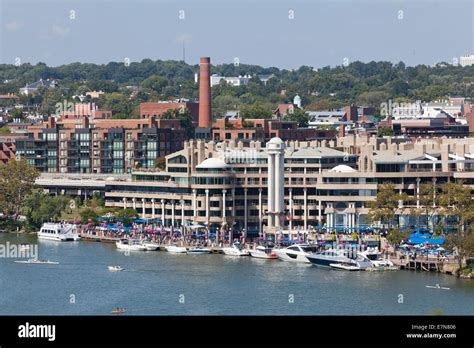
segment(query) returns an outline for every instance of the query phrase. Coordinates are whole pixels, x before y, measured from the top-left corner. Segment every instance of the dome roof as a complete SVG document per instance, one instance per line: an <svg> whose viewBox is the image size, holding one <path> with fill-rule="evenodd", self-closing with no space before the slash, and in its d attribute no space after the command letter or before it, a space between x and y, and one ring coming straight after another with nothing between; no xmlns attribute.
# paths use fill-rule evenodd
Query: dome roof
<svg viewBox="0 0 474 348"><path fill-rule="evenodd" d="M217 158L208 158L195 167L201 169L226 169L231 167L221 159Z"/></svg>
<svg viewBox="0 0 474 348"><path fill-rule="evenodd" d="M337 165L337 166L329 170L331 172L345 173L356 172L356 170L351 167L350 167L346 165Z"/></svg>
<svg viewBox="0 0 474 348"><path fill-rule="evenodd" d="M282 144L283 142L283 140L278 137L275 137L271 139L268 143L269 144Z"/></svg>

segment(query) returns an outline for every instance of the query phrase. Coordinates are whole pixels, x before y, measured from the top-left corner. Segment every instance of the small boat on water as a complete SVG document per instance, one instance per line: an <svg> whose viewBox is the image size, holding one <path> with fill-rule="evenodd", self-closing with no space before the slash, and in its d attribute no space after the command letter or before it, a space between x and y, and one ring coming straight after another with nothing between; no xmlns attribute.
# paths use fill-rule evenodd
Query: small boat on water
<svg viewBox="0 0 474 348"><path fill-rule="evenodd" d="M39 232L37 233L38 239L58 241L76 241L80 240L80 238L76 225L71 224L49 223L44 223L41 228Z"/></svg>
<svg viewBox="0 0 474 348"><path fill-rule="evenodd" d="M361 267L354 263L350 262L343 262L339 263L333 263L329 264L330 267L334 269L340 270L351 271L360 271L361 269Z"/></svg>
<svg viewBox="0 0 474 348"><path fill-rule="evenodd" d="M123 271L125 269L118 265L115 266L108 266L109 271L115 272L119 271Z"/></svg>
<svg viewBox="0 0 474 348"><path fill-rule="evenodd" d="M116 245L117 249L121 250L134 251L144 251L148 250L146 248L139 240L135 240L121 239L121 240L116 242Z"/></svg>
<svg viewBox="0 0 474 348"><path fill-rule="evenodd" d="M272 248L267 246L260 245L255 248L256 249L250 250L250 255L255 258L266 259L278 259L278 254L274 253Z"/></svg>
<svg viewBox="0 0 474 348"><path fill-rule="evenodd" d="M436 286L432 286L426 285L426 288L438 289L449 290L451 289L447 287L442 287L438 284L434 285Z"/></svg>
<svg viewBox="0 0 474 348"><path fill-rule="evenodd" d="M234 242L232 246L233 247L227 247L222 249L224 254L226 255L233 256L246 256L250 255L249 251L246 249L244 249L240 242Z"/></svg>
<svg viewBox="0 0 474 348"><path fill-rule="evenodd" d="M127 310L123 308L118 308L113 310L112 309L111 314L122 314L127 312Z"/></svg>
<svg viewBox="0 0 474 348"><path fill-rule="evenodd" d="M14 261L15 263L28 264L45 264L58 265L59 263L60 262L55 262L48 260L30 259L26 260L20 260Z"/></svg>
<svg viewBox="0 0 474 348"><path fill-rule="evenodd" d="M187 253L192 254L209 254L211 253L211 249L203 247L192 247L187 250Z"/></svg>
<svg viewBox="0 0 474 348"><path fill-rule="evenodd" d="M187 251L186 247L184 247L176 245L169 245L171 246L166 246L165 248L168 252L173 253L181 254L182 253L187 253Z"/></svg>
<svg viewBox="0 0 474 348"><path fill-rule="evenodd" d="M148 251L157 251L160 246L159 244L152 242L143 242L142 244L146 249Z"/></svg>

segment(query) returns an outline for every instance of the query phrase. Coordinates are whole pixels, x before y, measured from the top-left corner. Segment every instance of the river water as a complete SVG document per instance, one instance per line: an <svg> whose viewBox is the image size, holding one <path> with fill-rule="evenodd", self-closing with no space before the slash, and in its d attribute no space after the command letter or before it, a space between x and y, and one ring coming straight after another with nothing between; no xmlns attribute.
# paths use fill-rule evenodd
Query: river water
<svg viewBox="0 0 474 348"><path fill-rule="evenodd" d="M422 315L431 314L435 311L455 315L474 315L474 281L436 273L405 271L377 272L348 272L272 260L261 260L248 257L235 257L220 255L201 255L171 254L162 251L132 252L128 256L111 244L92 242L58 242L38 241L34 235L0 234L0 244L27 243L38 244L39 258L59 261L60 265L32 265L15 263L13 258L0 258L0 315L96 315L109 314L113 308L124 307L129 315ZM108 272L108 265L120 265L126 269L122 272ZM430 289L425 287L436 283L451 290Z"/></svg>

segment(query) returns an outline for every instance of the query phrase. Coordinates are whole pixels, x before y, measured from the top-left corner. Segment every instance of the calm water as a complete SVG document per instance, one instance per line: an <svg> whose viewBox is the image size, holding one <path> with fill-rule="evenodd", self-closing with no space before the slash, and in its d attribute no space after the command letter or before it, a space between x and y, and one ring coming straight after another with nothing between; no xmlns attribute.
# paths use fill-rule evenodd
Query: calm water
<svg viewBox="0 0 474 348"><path fill-rule="evenodd" d="M88 242L72 242L64 243L37 241L36 236L0 234L0 243L39 243L39 257L60 262L60 265L29 265L13 263L14 259L0 258L0 315L18 314L29 315L53 314L58 315L83 315L108 314L115 307L125 307L130 315L199 315L203 314L220 315L269 315L368 314L430 314L435 310L442 310L445 314L474 315L474 281L433 273L417 273L409 271L383 272L347 272L290 263L274 260L260 260L247 257L238 258L220 255L175 255L164 252L132 252L128 257L112 244ZM109 272L106 266L118 264L127 270L122 272ZM429 289L424 286L438 284L452 290ZM403 295L403 304L398 303L399 294ZM185 304L178 302L183 294ZM75 304L69 300L75 297ZM289 303L292 296L295 303Z"/></svg>

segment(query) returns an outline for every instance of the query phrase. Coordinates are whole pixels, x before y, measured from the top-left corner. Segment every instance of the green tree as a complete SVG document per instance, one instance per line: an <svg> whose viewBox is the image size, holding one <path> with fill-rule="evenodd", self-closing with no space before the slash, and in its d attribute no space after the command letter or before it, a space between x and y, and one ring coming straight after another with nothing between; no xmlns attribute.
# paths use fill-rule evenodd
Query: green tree
<svg viewBox="0 0 474 348"><path fill-rule="evenodd" d="M408 195L404 193L399 193L394 184L390 182L386 182L378 186L376 198L369 203L369 211L368 218L372 223L379 222L381 223L383 227L387 227L390 229L394 226L393 221L396 216L396 212L399 207L399 201L408 201ZM399 227L398 221L395 226Z"/></svg>
<svg viewBox="0 0 474 348"><path fill-rule="evenodd" d="M92 222L95 223L97 222L98 214L95 209L94 209L90 207L86 207L80 211L80 214L81 222L84 223Z"/></svg>
<svg viewBox="0 0 474 348"><path fill-rule="evenodd" d="M286 120L290 121L294 121L298 123L298 127L307 127L308 125L308 120L309 118L307 113L301 109L295 108L285 116L284 117L283 119Z"/></svg>
<svg viewBox="0 0 474 348"><path fill-rule="evenodd" d="M58 221L64 211L66 210L70 203L71 199L69 196L50 196L39 190L35 190L30 194L28 195L25 201L24 210L28 222L31 227L38 228L42 225L43 222L54 221Z"/></svg>
<svg viewBox="0 0 474 348"><path fill-rule="evenodd" d="M0 209L6 217L12 217L16 222L24 205L26 198L32 191L35 187L35 180L39 177L39 173L33 166L29 165L25 159L18 160L11 160L6 165L0 166Z"/></svg>
<svg viewBox="0 0 474 348"><path fill-rule="evenodd" d="M389 127L380 127L378 130L378 134L377 132L378 137L389 136L393 136L394 134L393 129Z"/></svg>
<svg viewBox="0 0 474 348"><path fill-rule="evenodd" d="M245 119L267 119L271 118L272 114L271 110L270 110L258 105L253 105L251 106L242 106L240 109L240 116Z"/></svg>
<svg viewBox="0 0 474 348"><path fill-rule="evenodd" d="M124 226L128 226L132 225L133 221L138 218L138 215L135 209L131 208L126 208L128 209L119 210L116 215L116 218L123 223Z"/></svg>

